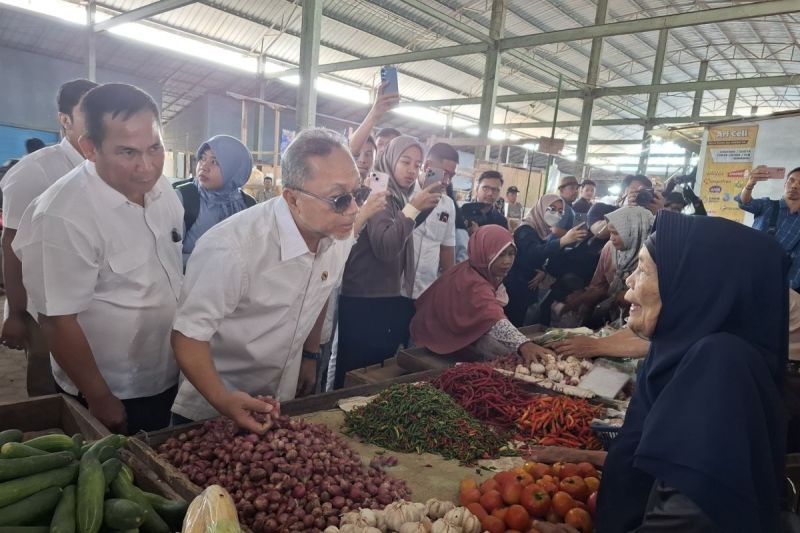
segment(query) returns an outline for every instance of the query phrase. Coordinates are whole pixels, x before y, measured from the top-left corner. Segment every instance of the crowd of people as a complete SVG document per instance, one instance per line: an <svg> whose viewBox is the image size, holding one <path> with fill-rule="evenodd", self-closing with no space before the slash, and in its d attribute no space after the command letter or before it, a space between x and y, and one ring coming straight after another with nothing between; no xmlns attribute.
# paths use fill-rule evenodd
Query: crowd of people
<svg viewBox="0 0 800 533"><path fill-rule="evenodd" d="M349 139L321 127L300 132L282 156L280 195L269 176L256 199L241 190L253 174L253 159L244 143L228 135L215 135L198 147L195 178L172 185L163 175L165 154L158 106L149 95L132 85L75 80L64 84L56 97L63 140L24 157L3 177L3 276L7 297L1 343L28 352L28 394L66 393L78 399L111 431L135 433L223 414L249 430L264 431L252 413L273 410L263 395L282 401L343 385L348 371L383 362L403 346L422 346L437 354L457 354L470 348L490 358L514 352L530 362L551 351L532 342L518 329L529 324L600 327L614 323L621 329L605 338L575 337L550 347L561 356L646 357L623 431L609 456L597 518L613 531L655 531L666 515L674 524L704 526L691 531L736 531L773 523L786 428L780 413L785 406L797 420L800 348L800 168L789 172L782 200L752 198L754 185L770 177L766 167L754 168L737 202L755 216L754 229L708 216L690 186L693 174L668 181L662 192L644 175L626 176L618 198L596 200L597 183L566 175L525 214L515 186L506 187L502 173L489 169L476 178L473 201L458 205L451 182L458 169L459 153L445 142L428 147L390 127L372 133L398 96L380 93L372 110ZM724 457L746 460L745 476L734 475ZM796 423L791 422L788 447L800 448ZM376 172L387 177L385 190L370 188ZM691 203L695 216L676 215ZM746 426L746 434L729 422L734 417ZM720 460L713 455L723 448L733 450ZM671 429L680 418L685 432ZM716 479L724 489L707 490Z"/></svg>

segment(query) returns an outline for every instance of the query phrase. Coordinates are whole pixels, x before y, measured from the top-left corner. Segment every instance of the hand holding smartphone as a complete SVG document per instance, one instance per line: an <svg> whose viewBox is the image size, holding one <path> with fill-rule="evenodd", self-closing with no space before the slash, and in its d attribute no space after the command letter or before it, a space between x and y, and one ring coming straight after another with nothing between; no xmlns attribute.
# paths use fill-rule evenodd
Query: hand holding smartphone
<svg viewBox="0 0 800 533"><path fill-rule="evenodd" d="M398 78L396 67L389 65L381 67L381 81L387 83L383 91L383 94L399 94Z"/></svg>
<svg viewBox="0 0 800 533"><path fill-rule="evenodd" d="M388 188L389 178L388 174L380 172L374 171L367 176L365 185L369 187L372 193L378 193L386 191Z"/></svg>
<svg viewBox="0 0 800 533"><path fill-rule="evenodd" d="M423 184L423 189L430 187L431 185L440 184L444 189L444 170L435 168L431 168L426 171L426 175Z"/></svg>

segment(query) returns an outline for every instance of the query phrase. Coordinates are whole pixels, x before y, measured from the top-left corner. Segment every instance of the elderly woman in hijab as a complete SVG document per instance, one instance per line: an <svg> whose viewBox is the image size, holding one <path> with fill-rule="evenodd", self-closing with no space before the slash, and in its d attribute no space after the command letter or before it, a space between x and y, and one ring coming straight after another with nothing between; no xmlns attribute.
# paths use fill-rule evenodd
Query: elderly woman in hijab
<svg viewBox="0 0 800 533"><path fill-rule="evenodd" d="M435 208L441 197L441 192L432 192L431 187L420 191L410 198L424 160L424 148L414 137L401 136L393 139L381 154L376 169L389 175L389 196L386 207L368 220L351 252L344 272L339 311L339 340L334 387L341 388L347 371L382 362L393 355L400 344L407 345L409 323L414 311L413 302L401 295L401 288L413 282L414 271L406 265L413 265L413 244L411 240L416 218L422 211Z"/></svg>
<svg viewBox="0 0 800 533"><path fill-rule="evenodd" d="M196 179L192 182L181 185L177 189L184 208L184 226L183 253L184 267L199 238L213 226L231 216L255 204L255 199L240 190L247 182L253 166L253 160L247 147L236 138L226 135L217 135L202 144L197 153Z"/></svg>
<svg viewBox="0 0 800 533"><path fill-rule="evenodd" d="M416 301L417 312L411 323L411 336L415 345L423 346L437 354L445 355L457 352L477 342L476 348L489 358L516 352L529 362L550 351L535 344L518 330L507 318L503 309L508 299L503 283L514 262L517 252L511 232L498 225L487 225L480 228L470 239L468 246L468 260L446 271Z"/></svg>
<svg viewBox="0 0 800 533"><path fill-rule="evenodd" d="M596 523L598 533L648 532L723 533L779 532L779 506L784 476L786 426L782 393L788 346L788 291L786 276L788 261L779 244L764 234L725 219L687 216L661 211L655 226L656 231L640 251L637 269L628 277L626 299L632 304L628 326L651 343L623 427L609 450L599 495Z"/></svg>
<svg viewBox="0 0 800 533"><path fill-rule="evenodd" d="M536 298L538 282L544 277L543 268L545 261L559 253L563 248L581 241L587 234L586 228L575 226L559 239L552 234L552 227L557 225L563 214L563 200L557 194L545 194L513 233L514 242L516 249L516 259L504 282L509 298L505 311L510 321L517 327L523 326L526 312L529 306Z"/></svg>
<svg viewBox="0 0 800 533"><path fill-rule="evenodd" d="M623 298L626 289L625 280L638 264L638 251L649 234L655 218L649 210L636 206L620 208L606 215L607 227L610 238L602 250L595 273L587 289L571 294L565 301L565 310L590 310L593 316L592 325L602 326L605 322L619 318L621 313L620 306L628 307Z"/></svg>

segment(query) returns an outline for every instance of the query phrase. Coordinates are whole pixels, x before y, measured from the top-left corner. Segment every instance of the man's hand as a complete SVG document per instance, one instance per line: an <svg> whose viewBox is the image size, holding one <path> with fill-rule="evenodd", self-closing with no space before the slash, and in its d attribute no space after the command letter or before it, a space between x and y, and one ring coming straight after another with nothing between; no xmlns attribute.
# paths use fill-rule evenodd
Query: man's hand
<svg viewBox="0 0 800 533"><path fill-rule="evenodd" d="M441 199L442 195L441 190L441 184L437 183L434 183L416 193L410 202L414 207L420 211L424 211L432 209L436 207Z"/></svg>
<svg viewBox="0 0 800 533"><path fill-rule="evenodd" d="M20 350L24 348L29 342L27 329L24 317L16 314L11 314L3 324L0 336L0 343L12 349Z"/></svg>
<svg viewBox="0 0 800 533"><path fill-rule="evenodd" d="M109 393L108 395L95 399L91 400L87 398L87 403L89 408L89 412L113 433L127 434L127 416L123 402L113 395Z"/></svg>
<svg viewBox="0 0 800 533"><path fill-rule="evenodd" d="M546 354L555 355L551 350L540 346L532 342L527 342L519 347L518 351L527 365L535 362L539 362L541 357Z"/></svg>
<svg viewBox="0 0 800 533"><path fill-rule="evenodd" d="M227 394L216 406L220 413L234 421L240 427L258 434L263 434L271 427L271 423L261 423L256 420L251 413L252 412L268 414L273 412L274 408L271 404L257 399L242 391L235 391Z"/></svg>
<svg viewBox="0 0 800 533"><path fill-rule="evenodd" d="M577 336L554 343L551 346L558 355L563 357L572 356L578 358L586 358L600 356L598 349L599 345L599 340L595 338L587 336Z"/></svg>
<svg viewBox="0 0 800 533"><path fill-rule="evenodd" d="M576 291L567 296L564 302L565 306L565 309L569 311L578 310L584 302L584 293L580 291Z"/></svg>
<svg viewBox="0 0 800 533"><path fill-rule="evenodd" d="M389 82L382 82L377 91L377 97L370 111L371 118L374 119L375 123L378 123L385 113L396 107L400 102L400 94L384 94L384 91Z"/></svg>
<svg viewBox="0 0 800 533"><path fill-rule="evenodd" d="M308 395L314 392L316 381L318 361L310 359L303 359L301 365L296 392L296 396L300 397Z"/></svg>
<svg viewBox="0 0 800 533"><path fill-rule="evenodd" d="M656 214L665 207L665 200L663 194L657 191L654 191L653 196L653 201L646 207L654 214Z"/></svg>
<svg viewBox="0 0 800 533"><path fill-rule="evenodd" d="M547 275L544 271L538 269L533 278L528 282L528 288L531 290L538 288L545 279Z"/></svg>
<svg viewBox="0 0 800 533"><path fill-rule="evenodd" d="M756 183L768 180L770 177L769 171L767 166L763 165L759 165L750 172L749 176L748 185L755 185Z"/></svg>

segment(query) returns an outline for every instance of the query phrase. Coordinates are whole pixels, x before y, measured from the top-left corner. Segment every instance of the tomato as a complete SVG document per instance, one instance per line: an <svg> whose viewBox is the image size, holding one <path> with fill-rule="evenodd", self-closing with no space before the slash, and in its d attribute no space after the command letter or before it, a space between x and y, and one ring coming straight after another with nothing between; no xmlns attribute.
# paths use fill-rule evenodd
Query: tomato
<svg viewBox="0 0 800 533"><path fill-rule="evenodd" d="M585 478L588 477L599 477L598 471L591 463L585 462L581 462L577 464L578 470L578 474Z"/></svg>
<svg viewBox="0 0 800 533"><path fill-rule="evenodd" d="M529 515L526 509L520 505L516 504L509 507L505 517L505 521L508 527L512 529L523 531L529 528L531 520Z"/></svg>
<svg viewBox="0 0 800 533"><path fill-rule="evenodd" d="M565 523L577 529L582 533L592 533L593 529L592 520L590 514L585 510L577 508L574 508L569 510L564 518L565 519Z"/></svg>
<svg viewBox="0 0 800 533"><path fill-rule="evenodd" d="M471 503L479 502L482 495L480 491L476 488L472 488L465 491L461 491L460 496L460 505L465 506Z"/></svg>
<svg viewBox="0 0 800 533"><path fill-rule="evenodd" d="M478 487L477 482L473 479L465 479L460 482L460 486L459 488L461 492L464 492L471 489L477 489Z"/></svg>
<svg viewBox="0 0 800 533"><path fill-rule="evenodd" d="M552 497L559 489L555 482L551 481L542 480L537 483Z"/></svg>
<svg viewBox="0 0 800 533"><path fill-rule="evenodd" d="M567 492L559 491L552 498L552 508L558 516L563 518L569 510L575 507L575 501Z"/></svg>
<svg viewBox="0 0 800 533"><path fill-rule="evenodd" d="M488 514L481 504L476 502L477 503L470 503L466 505L467 510L468 510L480 520L484 517L489 515Z"/></svg>
<svg viewBox="0 0 800 533"><path fill-rule="evenodd" d="M503 521L495 517L491 516L487 516L484 520L481 520L481 524L484 530L490 533L505 533L506 529L505 525Z"/></svg>
<svg viewBox="0 0 800 533"><path fill-rule="evenodd" d="M495 475L494 478L495 480L501 487L510 483L513 483L517 481L516 479L517 475L515 472L509 471L504 471Z"/></svg>
<svg viewBox="0 0 800 533"><path fill-rule="evenodd" d="M597 477L585 477L584 480L590 492L594 492L598 490L599 489L600 481Z"/></svg>
<svg viewBox="0 0 800 533"><path fill-rule="evenodd" d="M503 485L500 492L502 496L504 503L508 505L518 504L520 500L520 496L522 491L522 486L518 483L514 482L510 482L507 484Z"/></svg>
<svg viewBox="0 0 800 533"><path fill-rule="evenodd" d="M561 470L560 474L560 478L563 480L565 478L579 475L579 469L577 465L572 463L564 463Z"/></svg>
<svg viewBox="0 0 800 533"><path fill-rule="evenodd" d="M544 518L549 510L551 505L551 499L549 495L543 488L535 484L524 488L520 497L520 504L534 517Z"/></svg>
<svg viewBox="0 0 800 533"><path fill-rule="evenodd" d="M483 495L490 491L495 490L499 490L499 486L498 482L494 479L490 479L483 482L480 486L480 491Z"/></svg>
<svg viewBox="0 0 800 533"><path fill-rule="evenodd" d="M502 495L496 490L492 490L484 494L480 498L480 503L488 513L490 513L503 505Z"/></svg>
<svg viewBox="0 0 800 533"><path fill-rule="evenodd" d="M575 499L584 502L591 492L584 481L580 476L571 476L563 479L562 480L559 485L560 490L566 492Z"/></svg>

